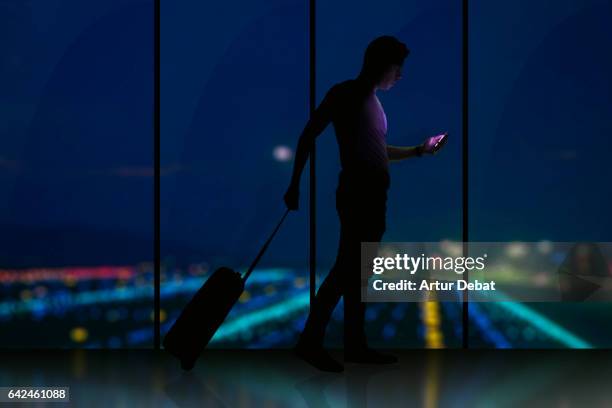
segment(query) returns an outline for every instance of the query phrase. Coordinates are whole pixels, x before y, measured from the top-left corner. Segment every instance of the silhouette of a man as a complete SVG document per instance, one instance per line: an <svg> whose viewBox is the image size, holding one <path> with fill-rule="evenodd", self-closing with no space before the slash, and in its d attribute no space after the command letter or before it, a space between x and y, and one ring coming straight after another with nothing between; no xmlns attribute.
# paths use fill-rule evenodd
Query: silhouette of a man
<svg viewBox="0 0 612 408"><path fill-rule="evenodd" d="M377 90L390 90L401 77L402 64L410 52L404 43L391 36L382 36L371 42L366 50L361 71L357 78L337 84L330 89L307 123L298 141L291 183L284 197L285 202L289 209L298 210L300 177L316 137L326 128L329 123L333 123L339 148L341 168L336 196L336 205L341 227L338 254L334 265L319 289L305 326L295 350L298 356L321 370L340 372L344 368L323 349L324 334L332 313L340 298L344 295L344 339L345 361L380 364L397 362L396 357L380 353L368 347L364 329L365 304L361 302L360 242L380 242L385 229L387 191L390 181L388 168L389 162L434 153L442 146L446 138L429 138L421 145L410 147L399 147L386 145L387 119L382 106L376 95Z"/></svg>

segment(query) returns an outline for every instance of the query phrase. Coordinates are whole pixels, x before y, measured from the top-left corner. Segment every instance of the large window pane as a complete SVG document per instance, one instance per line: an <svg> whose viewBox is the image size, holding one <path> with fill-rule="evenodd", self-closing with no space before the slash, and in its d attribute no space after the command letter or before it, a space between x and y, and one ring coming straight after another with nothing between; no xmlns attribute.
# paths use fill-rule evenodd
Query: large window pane
<svg viewBox="0 0 612 408"><path fill-rule="evenodd" d="M317 94L320 100L334 83L354 78L359 74L365 49L369 42L380 35L392 35L406 43L411 52L404 65L403 78L391 91L377 93L385 110L388 122L387 143L394 145L417 145L427 137L446 131L451 135L448 144L438 156L412 159L406 162L391 164L391 180L387 208L387 230L382 240L417 242L461 239L461 47L462 41L461 2L453 0L425 1L402 1L386 0L381 2L361 1L317 2ZM433 302L429 304L402 303L369 305L366 317L368 334L371 344L387 348L457 346L461 338L461 304ZM334 262L338 246L339 226L335 205L335 190L338 182L339 164L338 149L332 127L317 139L317 159L318 283L320 284ZM342 307L337 307L329 334L329 344L342 345Z"/></svg>
<svg viewBox="0 0 612 408"><path fill-rule="evenodd" d="M611 198L609 152L612 145L611 133L612 55L609 51L612 43L612 31L607 17L612 13L612 4L604 1L539 1L470 2L470 214L470 237L474 241L610 241L612 228L608 205ZM574 347L578 345L611 347L612 332L608 323L612 314L612 305L605 303L568 303L494 304L470 305L472 347Z"/></svg>
<svg viewBox="0 0 612 408"><path fill-rule="evenodd" d="M161 141L162 145L161 192L162 276L162 336L167 331L188 300L215 269L223 265L244 272L284 210L282 198L290 178L292 149L308 116L308 22L306 1L220 2L162 2L161 87L162 104ZM293 345L308 308L307 235L307 191L305 178L300 212L291 214L246 286L246 291L212 342L210 347L288 347Z"/></svg>
<svg viewBox="0 0 612 408"><path fill-rule="evenodd" d="M0 3L0 42L3 51L0 61L0 100L2 115L0 126L0 230L0 301L1 347L146 347L152 345L153 326L152 239L153 219L152 182L153 2L131 1L83 1L62 0L28 1L8 0Z"/></svg>

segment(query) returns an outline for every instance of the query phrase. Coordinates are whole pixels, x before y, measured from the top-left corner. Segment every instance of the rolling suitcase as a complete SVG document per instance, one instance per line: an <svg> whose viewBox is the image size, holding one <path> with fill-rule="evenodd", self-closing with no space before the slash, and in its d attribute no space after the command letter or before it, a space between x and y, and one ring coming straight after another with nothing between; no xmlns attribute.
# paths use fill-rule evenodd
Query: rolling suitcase
<svg viewBox="0 0 612 408"><path fill-rule="evenodd" d="M164 338L163 345L168 352L180 360L183 370L191 370L196 361L243 292L245 283L281 226L289 211L287 209L273 231L244 275L227 267L218 268L196 293L187 305Z"/></svg>

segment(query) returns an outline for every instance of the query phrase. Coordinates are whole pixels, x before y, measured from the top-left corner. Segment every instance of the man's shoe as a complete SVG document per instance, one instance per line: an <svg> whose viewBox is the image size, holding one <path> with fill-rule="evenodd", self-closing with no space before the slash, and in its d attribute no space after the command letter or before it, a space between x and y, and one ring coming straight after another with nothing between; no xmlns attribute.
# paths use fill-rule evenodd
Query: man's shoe
<svg viewBox="0 0 612 408"><path fill-rule="evenodd" d="M381 353L373 349L367 348L362 349L345 351L345 356L344 361L347 362L363 364L393 364L398 362L398 358L393 355Z"/></svg>
<svg viewBox="0 0 612 408"><path fill-rule="evenodd" d="M320 346L314 346L310 347L307 345L298 343L294 350L296 355L303 360L316 368L322 371L339 373L344 371L343 365L338 362Z"/></svg>

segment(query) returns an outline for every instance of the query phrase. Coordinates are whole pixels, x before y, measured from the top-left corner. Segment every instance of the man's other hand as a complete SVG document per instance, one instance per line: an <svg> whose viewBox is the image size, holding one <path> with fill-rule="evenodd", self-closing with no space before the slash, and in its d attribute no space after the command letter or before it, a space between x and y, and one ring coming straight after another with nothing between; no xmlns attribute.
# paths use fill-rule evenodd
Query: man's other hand
<svg viewBox="0 0 612 408"><path fill-rule="evenodd" d="M292 210L296 210L298 209L299 201L299 187L292 185L290 185L284 196L284 201L288 209Z"/></svg>

